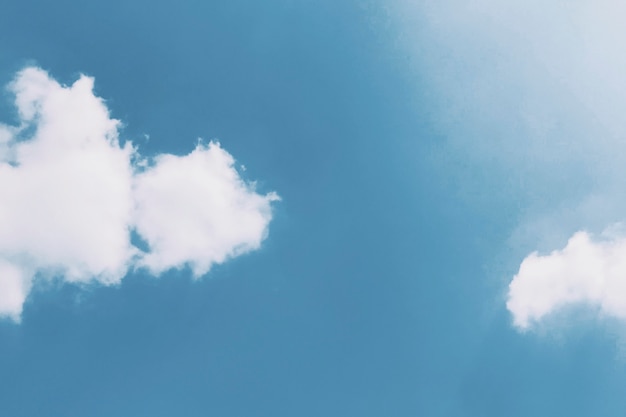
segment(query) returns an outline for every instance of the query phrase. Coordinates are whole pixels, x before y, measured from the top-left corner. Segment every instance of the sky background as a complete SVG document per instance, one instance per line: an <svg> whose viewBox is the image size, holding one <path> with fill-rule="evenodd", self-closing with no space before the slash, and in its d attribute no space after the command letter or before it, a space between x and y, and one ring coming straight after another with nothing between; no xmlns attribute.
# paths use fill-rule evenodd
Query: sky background
<svg viewBox="0 0 626 417"><path fill-rule="evenodd" d="M587 311L568 311L525 331L517 327L506 304L509 285L527 254L562 249L576 230L599 233L619 220L626 201L621 195L623 122L626 58L618 43L624 9L615 2L512 2L447 0L442 2L376 1L119 1L102 2L7 0L0 5L0 84L7 85L24 66L39 66L62 84L71 85L82 73L95 78L95 93L104 99L112 117L122 121L121 138L133 142L145 157L165 152L183 156L194 149L199 138L218 141L245 169L240 175L256 182L259 193L278 192L268 236L259 249L213 267L201 280L194 280L189 269L173 270L156 277L144 270L129 273L119 286L39 285L28 295L20 323L0 320L0 416L214 416L218 417L473 416L624 416L626 376L621 317L598 318ZM0 123L19 123L11 92L2 91Z"/></svg>

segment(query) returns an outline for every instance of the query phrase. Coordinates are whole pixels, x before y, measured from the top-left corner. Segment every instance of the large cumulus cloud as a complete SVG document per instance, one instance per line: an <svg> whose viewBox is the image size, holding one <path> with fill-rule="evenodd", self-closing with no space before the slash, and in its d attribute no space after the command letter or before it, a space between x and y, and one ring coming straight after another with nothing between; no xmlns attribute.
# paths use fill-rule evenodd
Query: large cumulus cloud
<svg viewBox="0 0 626 417"><path fill-rule="evenodd" d="M82 76L70 86L61 85L39 68L30 67L20 71L8 89L14 94L19 120L16 125L0 124L0 315L18 320L30 290L37 280L54 279L78 283L97 282L106 285L119 283L131 268L144 267L155 274L188 265L197 277L208 272L212 265L257 248L266 236L272 215L271 203L278 198L275 193L259 194L252 183L246 182L234 167L234 158L216 143L200 144L187 156L163 154L144 159L129 141L121 143L119 136L119 121L112 119L104 102L93 93L93 78ZM131 243L132 232L137 233L147 246L143 251Z"/></svg>

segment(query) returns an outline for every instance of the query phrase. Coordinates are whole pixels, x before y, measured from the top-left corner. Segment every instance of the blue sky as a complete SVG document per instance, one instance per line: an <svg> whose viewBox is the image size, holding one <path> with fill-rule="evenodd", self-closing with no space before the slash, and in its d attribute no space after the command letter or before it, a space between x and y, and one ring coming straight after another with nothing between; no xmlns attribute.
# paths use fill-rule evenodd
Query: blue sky
<svg viewBox="0 0 626 417"><path fill-rule="evenodd" d="M626 316L626 246L622 223L626 200L622 196L626 95L622 47L624 7L617 2L461 1L265 1L102 2L7 0L0 8L0 84L4 85L0 111L0 416L299 416L623 416L625 408L624 323Z"/></svg>

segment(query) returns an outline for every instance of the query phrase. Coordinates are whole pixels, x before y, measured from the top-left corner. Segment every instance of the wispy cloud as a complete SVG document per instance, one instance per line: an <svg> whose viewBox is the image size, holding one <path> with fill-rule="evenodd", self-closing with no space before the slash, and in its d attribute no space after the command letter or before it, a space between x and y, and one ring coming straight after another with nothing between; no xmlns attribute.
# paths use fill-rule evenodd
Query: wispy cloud
<svg viewBox="0 0 626 417"><path fill-rule="evenodd" d="M30 67L20 72L8 88L13 92L20 120L17 126L0 125L0 315L19 320L26 298L37 279L60 279L67 282L82 283L98 282L105 285L118 284L132 267L144 267L154 274L189 265L196 276L204 275L213 265L258 248L265 237L272 217L271 203L279 198L275 193L258 194L253 183L246 182L235 169L233 157L216 143L200 144L190 154L183 156L164 154L144 159L129 141L122 144L119 139L119 121L111 118L104 102L93 93L93 78L82 76L71 86L62 86L42 70ZM147 245L147 250L140 249L131 243L131 232L136 232Z"/></svg>
<svg viewBox="0 0 626 417"><path fill-rule="evenodd" d="M537 0L498 1L494 0L421 2L394 0L390 6L398 21L404 22L400 36L406 48L412 48L421 79L435 101L438 126L448 139L446 152L458 152L467 166L485 174L473 182L471 168L459 177L460 189L470 189L469 198L479 195L488 200L504 195L520 211L510 214L519 220L510 238L517 256L537 250L543 253L566 246L546 256L530 255L523 262L519 272L511 282L508 305L518 327L527 327L566 305L596 302L606 314L617 315L616 303L586 291L602 282L608 290L618 285L620 278L611 267L617 257L626 257L626 248L619 238L595 240L581 230L597 233L626 217L626 196L622 179L626 177L626 62L622 39L626 38L626 4L614 0L545 2ZM578 256L591 264L582 268Z"/></svg>

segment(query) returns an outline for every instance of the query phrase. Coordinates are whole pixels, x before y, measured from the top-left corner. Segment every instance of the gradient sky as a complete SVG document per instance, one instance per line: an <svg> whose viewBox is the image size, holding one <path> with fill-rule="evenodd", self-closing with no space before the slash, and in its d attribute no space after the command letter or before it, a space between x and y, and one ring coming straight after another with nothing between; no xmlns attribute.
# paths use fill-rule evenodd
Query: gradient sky
<svg viewBox="0 0 626 417"><path fill-rule="evenodd" d="M0 84L9 85L23 68L39 68L67 87L84 75L95 78L94 90L120 125L120 141L133 143L143 157L190 154L200 142L217 141L236 161L238 172L262 197L276 191L266 236L259 246L193 275L193 264L177 269L132 268L116 286L101 282L69 283L63 272L49 280L45 266L37 265L38 280L28 295L19 319L0 318L0 416L130 417L201 416L230 417L623 416L626 411L625 305L626 248L620 226L626 206L621 179L625 176L626 94L625 7L614 1L390 1L148 1L4 0L0 6ZM13 92L4 89L0 101L0 124L19 125ZM47 209L26 203L19 213L26 224ZM575 253L570 238L580 231L589 241Z"/></svg>

